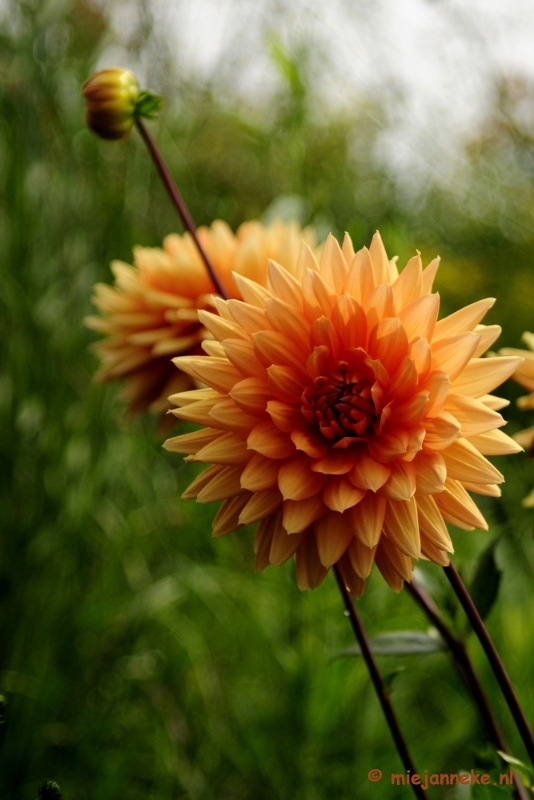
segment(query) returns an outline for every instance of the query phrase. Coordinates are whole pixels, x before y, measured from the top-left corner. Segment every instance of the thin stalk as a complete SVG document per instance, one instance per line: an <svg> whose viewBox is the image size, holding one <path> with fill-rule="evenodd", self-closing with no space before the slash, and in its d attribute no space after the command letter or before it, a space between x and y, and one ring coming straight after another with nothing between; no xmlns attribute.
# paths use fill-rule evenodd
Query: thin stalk
<svg viewBox="0 0 534 800"><path fill-rule="evenodd" d="M468 591L452 563L447 567L443 568L446 575L464 610L475 633L480 642L489 661L523 741L526 749L531 760L534 765L534 737L506 670Z"/></svg>
<svg viewBox="0 0 534 800"><path fill-rule="evenodd" d="M218 294L227 300L227 295L207 254L199 239L195 224L179 191L158 149L156 144L141 118L136 118L136 125L151 155L165 187L173 204L178 212L184 226L193 239Z"/></svg>
<svg viewBox="0 0 534 800"><path fill-rule="evenodd" d="M438 631L448 646L456 666L470 693L479 710L481 716L492 740L498 750L509 753L509 749L504 739L482 686L474 670L473 665L463 642L455 637L445 623L431 597L412 579L411 583L406 583L404 587L422 609L432 624ZM513 771L515 789L514 796L520 800L528 800L528 795L517 772Z"/></svg>
<svg viewBox="0 0 534 800"><path fill-rule="evenodd" d="M366 634L359 616L356 610L352 597L347 589L343 578L337 564L334 564L334 573L357 641L360 648L392 736L401 759L406 771L410 771L412 776L416 774L416 770L394 712L388 693L385 689L378 667L372 654ZM425 794L420 785L410 783L417 798L425 798Z"/></svg>

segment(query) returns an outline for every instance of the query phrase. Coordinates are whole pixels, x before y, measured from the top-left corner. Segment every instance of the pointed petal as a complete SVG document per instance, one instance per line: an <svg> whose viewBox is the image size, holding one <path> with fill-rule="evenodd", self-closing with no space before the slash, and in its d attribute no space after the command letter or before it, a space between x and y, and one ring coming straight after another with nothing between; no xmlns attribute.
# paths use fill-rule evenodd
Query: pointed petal
<svg viewBox="0 0 534 800"><path fill-rule="evenodd" d="M323 491L323 500L325 504L330 510L342 513L359 503L365 495L366 491L355 487L349 480L341 476L330 476Z"/></svg>
<svg viewBox="0 0 534 800"><path fill-rule="evenodd" d="M280 462L255 453L244 468L241 474L241 487L250 491L256 492L274 488L278 485L278 474L280 466Z"/></svg>
<svg viewBox="0 0 534 800"><path fill-rule="evenodd" d="M372 549L379 541L382 531L385 516L387 501L371 492L367 492L366 496L355 506L347 512L353 534L361 543Z"/></svg>
<svg viewBox="0 0 534 800"><path fill-rule="evenodd" d="M250 433L247 440L247 447L258 452L267 457L275 459L283 459L292 456L295 452L295 447L288 435L279 430L270 419L258 424Z"/></svg>
<svg viewBox="0 0 534 800"><path fill-rule="evenodd" d="M304 453L299 453L282 464L279 471L278 482L279 489L283 496L284 500L303 500L317 495L324 487L326 480L325 476L312 472L310 459Z"/></svg>
<svg viewBox="0 0 534 800"><path fill-rule="evenodd" d="M289 534L293 534L300 533L327 512L327 508L319 494L308 499L300 501L289 500L284 502L283 507L283 525Z"/></svg>
<svg viewBox="0 0 534 800"><path fill-rule="evenodd" d="M455 480L466 481L476 484L494 484L504 482L504 477L476 448L473 444L465 439L460 438L442 453L447 469L447 476Z"/></svg>
<svg viewBox="0 0 534 800"><path fill-rule="evenodd" d="M419 558L420 554L420 538L417 511L417 504L415 498L412 497L409 501L387 501L384 523L384 531L389 540L394 543L396 547L408 556L415 558Z"/></svg>
<svg viewBox="0 0 534 800"><path fill-rule="evenodd" d="M347 519L344 515L330 510L326 515L314 523L314 530L319 558L323 566L328 568L338 560L346 550L348 545L352 538L352 532Z"/></svg>

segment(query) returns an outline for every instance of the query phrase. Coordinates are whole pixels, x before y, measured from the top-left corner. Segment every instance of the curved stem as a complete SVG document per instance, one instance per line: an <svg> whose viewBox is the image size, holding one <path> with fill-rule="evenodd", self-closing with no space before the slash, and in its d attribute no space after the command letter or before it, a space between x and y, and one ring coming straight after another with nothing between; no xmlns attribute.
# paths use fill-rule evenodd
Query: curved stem
<svg viewBox="0 0 534 800"><path fill-rule="evenodd" d="M141 119L137 118L136 125L151 155L165 187L182 220L184 226L193 239L218 294L227 300L227 295L207 254L199 239L195 224L179 191L176 186L168 169L150 133Z"/></svg>
<svg viewBox="0 0 534 800"><path fill-rule="evenodd" d="M470 623L484 650L508 705L531 761L534 763L534 736L504 666L496 649L468 591L452 563L447 567L443 567L444 571L468 618Z"/></svg>
<svg viewBox="0 0 534 800"><path fill-rule="evenodd" d="M382 679L372 653L361 621L356 609L351 595L346 586L338 566L334 564L334 571L338 585L356 637L384 714L396 746L406 771L410 771L412 775L416 774L416 770L394 712L388 693L384 687ZM424 798L425 794L421 786L410 783L415 795L419 798Z"/></svg>
<svg viewBox="0 0 534 800"><path fill-rule="evenodd" d="M406 583L405 588L422 609L432 624L438 631L448 646L457 668L476 704L492 740L498 750L509 753L509 749L506 744L482 686L474 670L473 665L463 642L455 637L445 623L431 597L412 579L411 583ZM513 771L515 788L514 795L519 800L528 800L528 795L517 772Z"/></svg>

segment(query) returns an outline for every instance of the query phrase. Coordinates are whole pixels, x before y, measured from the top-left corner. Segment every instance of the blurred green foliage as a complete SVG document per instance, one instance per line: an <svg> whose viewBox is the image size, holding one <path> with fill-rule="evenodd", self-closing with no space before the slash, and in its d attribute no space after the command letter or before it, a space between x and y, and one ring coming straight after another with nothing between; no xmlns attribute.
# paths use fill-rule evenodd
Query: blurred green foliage
<svg viewBox="0 0 534 800"><path fill-rule="evenodd" d="M106 19L89 4L25 1L6 4L0 41L0 229L1 308L0 437L0 691L8 698L0 720L0 798L33 800L44 780L57 780L67 800L172 800L267 800L410 796L410 789L369 785L367 771L399 772L400 765L361 660L333 658L353 640L332 578L314 593L297 591L292 564L254 574L251 530L213 541L209 532L214 510L178 499L192 476L186 464L162 451L152 419L127 421L115 400L116 388L93 385L94 360L86 348L92 336L82 327L94 281L110 279L111 258L129 259L133 244L155 245L178 224L137 137L120 144L101 143L84 128L79 87L92 69L107 30ZM438 282L445 312L490 293L500 299L488 320L507 324L502 343L517 346L522 329L532 328L533 206L531 167L534 137L497 94L495 107L467 155L469 167L448 187L428 186L408 203L376 156L377 133L389 120L380 98L363 100L357 113L340 117L312 107L305 68L273 42L272 55L286 81L267 116L253 106L221 104L212 88L177 84L172 106L153 130L198 223L222 217L232 225L262 215L273 202L299 210L303 223L314 222L322 232L349 230L359 247L380 227L389 250L405 258L420 246L426 261L438 251L445 259ZM393 699L417 765L434 772L476 768L500 772L476 713L446 653L380 658L384 672L394 674ZM534 642L531 631L534 560L531 513L519 507L534 478L526 456L504 464L508 480L502 502L483 502L502 575L499 597L487 620L529 716L534 720ZM371 636L393 630L427 630L426 622L406 594L397 597L375 573L359 606ZM456 532L457 560L468 580L475 575L478 556L490 542L487 534ZM438 569L424 564L422 575L458 632L466 625ZM525 755L476 643L471 649L516 756ZM510 406L511 430L530 423Z"/></svg>

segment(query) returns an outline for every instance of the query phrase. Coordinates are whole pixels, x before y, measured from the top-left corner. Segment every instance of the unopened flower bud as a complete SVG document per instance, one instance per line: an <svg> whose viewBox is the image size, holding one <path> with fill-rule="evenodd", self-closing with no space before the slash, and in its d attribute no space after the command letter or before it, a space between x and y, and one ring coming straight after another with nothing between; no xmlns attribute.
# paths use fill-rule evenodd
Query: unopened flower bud
<svg viewBox="0 0 534 800"><path fill-rule="evenodd" d="M89 128L102 138L114 140L122 138L128 134L135 122L136 110L140 95L139 85L135 76L131 71L118 67L101 70L92 75L83 85L82 93L86 102L86 122Z"/></svg>

